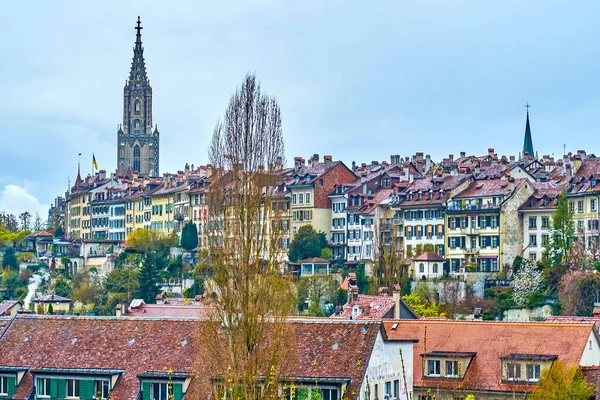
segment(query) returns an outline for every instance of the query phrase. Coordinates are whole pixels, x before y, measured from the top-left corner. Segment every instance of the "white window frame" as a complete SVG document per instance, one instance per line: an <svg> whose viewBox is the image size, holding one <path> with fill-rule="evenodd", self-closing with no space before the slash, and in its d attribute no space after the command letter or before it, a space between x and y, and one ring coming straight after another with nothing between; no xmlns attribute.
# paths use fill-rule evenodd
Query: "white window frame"
<svg viewBox="0 0 600 400"><path fill-rule="evenodd" d="M304 193L298 193L298 204L304 204Z"/></svg>
<svg viewBox="0 0 600 400"><path fill-rule="evenodd" d="M0 396L8 396L8 376L0 376Z"/></svg>
<svg viewBox="0 0 600 400"><path fill-rule="evenodd" d="M96 399L102 399L104 400L109 398L110 394L110 381L105 379L101 379L103 380L95 380L94 383L94 392L93 397ZM98 388L98 385L100 385L100 388ZM100 393L100 396L98 396L98 393Z"/></svg>
<svg viewBox="0 0 600 400"><path fill-rule="evenodd" d="M305 204L310 204L311 202L311 194L310 192L306 192L305 195Z"/></svg>
<svg viewBox="0 0 600 400"><path fill-rule="evenodd" d="M527 381L531 382L535 382L539 381L541 369L541 365L539 364L526 364L526 375ZM532 377L530 379L530 367L532 374L531 372Z"/></svg>
<svg viewBox="0 0 600 400"><path fill-rule="evenodd" d="M151 385L151 394L150 392L151 399L156 400L161 400L160 393L161 395L163 387L164 385L165 395L164 400L169 400L169 393L168 383L166 382L152 382ZM159 391L159 396L155 395L155 387L158 387Z"/></svg>
<svg viewBox="0 0 600 400"><path fill-rule="evenodd" d="M36 378L36 397L39 398L50 398L50 379L48 378ZM44 390L39 390L42 389Z"/></svg>
<svg viewBox="0 0 600 400"><path fill-rule="evenodd" d="M446 376L449 377L459 377L458 364L459 366L458 361L454 360L446 360L445 364L446 368ZM451 366L450 368L448 367Z"/></svg>
<svg viewBox="0 0 600 400"><path fill-rule="evenodd" d="M441 361L439 360L433 360L429 359L431 360L427 360L427 376L431 376L438 377L441 375ZM430 365L437 365L437 373L430 373L431 367L430 369Z"/></svg>
<svg viewBox="0 0 600 400"><path fill-rule="evenodd" d="M520 381L522 380L521 375L521 365L517 363L507 363L506 367L507 371L507 380L510 381ZM517 368L519 373L517 377L516 371L517 373L517 371Z"/></svg>
<svg viewBox="0 0 600 400"><path fill-rule="evenodd" d="M65 398L73 399L77 399L80 398L80 383L78 379L67 379L66 382L65 394Z"/></svg>
<svg viewBox="0 0 600 400"><path fill-rule="evenodd" d="M292 195L292 204L295 205L297 204L297 195L298 194L294 193Z"/></svg>
<svg viewBox="0 0 600 400"><path fill-rule="evenodd" d="M583 213L584 211L584 202L581 200L578 201L577 212L579 213Z"/></svg>

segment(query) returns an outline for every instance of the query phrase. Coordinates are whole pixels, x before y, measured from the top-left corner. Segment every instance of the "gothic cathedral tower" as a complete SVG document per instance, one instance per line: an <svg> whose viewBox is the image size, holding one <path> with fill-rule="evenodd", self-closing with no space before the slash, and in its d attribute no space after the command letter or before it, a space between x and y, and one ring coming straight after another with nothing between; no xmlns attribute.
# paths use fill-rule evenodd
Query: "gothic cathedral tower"
<svg viewBox="0 0 600 400"><path fill-rule="evenodd" d="M123 124L119 126L118 132L117 155L117 169L120 177L130 175L132 170L137 172L140 177L152 177L159 176L159 132L157 128L153 130L152 117L152 90L146 72L141 35L141 21L138 15L136 31L136 38L130 74L124 86L123 103Z"/></svg>

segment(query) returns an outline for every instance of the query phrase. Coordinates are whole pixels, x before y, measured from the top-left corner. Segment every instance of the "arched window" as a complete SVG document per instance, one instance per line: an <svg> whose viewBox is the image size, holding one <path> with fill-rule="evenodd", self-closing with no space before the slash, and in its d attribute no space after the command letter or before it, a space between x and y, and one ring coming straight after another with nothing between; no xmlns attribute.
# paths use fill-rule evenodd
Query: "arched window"
<svg viewBox="0 0 600 400"><path fill-rule="evenodd" d="M134 128L136 129L140 129L140 120L136 119L134 122Z"/></svg>
<svg viewBox="0 0 600 400"><path fill-rule="evenodd" d="M141 153L139 145L135 145L133 151L134 158L133 163L133 169L139 173L140 171L140 153Z"/></svg>
<svg viewBox="0 0 600 400"><path fill-rule="evenodd" d="M424 264L422 263L420 264L419 265L419 272L421 273L425 272L424 269Z"/></svg>
<svg viewBox="0 0 600 400"><path fill-rule="evenodd" d="M141 101L137 100L136 99L134 108L135 114L139 114L140 112L140 102Z"/></svg>
<svg viewBox="0 0 600 400"><path fill-rule="evenodd" d="M438 265L439 264L435 263L433 265L433 273L438 273Z"/></svg>

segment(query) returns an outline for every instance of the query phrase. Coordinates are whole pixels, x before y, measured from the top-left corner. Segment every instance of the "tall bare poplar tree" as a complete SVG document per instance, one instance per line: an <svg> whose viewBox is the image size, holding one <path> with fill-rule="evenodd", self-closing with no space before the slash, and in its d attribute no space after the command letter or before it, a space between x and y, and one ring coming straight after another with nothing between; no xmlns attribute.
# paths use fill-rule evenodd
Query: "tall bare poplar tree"
<svg viewBox="0 0 600 400"><path fill-rule="evenodd" d="M200 360L211 368L213 376L217 378L213 386L214 396L238 399L262 399L277 397L278 386L287 366L290 336L284 319L293 307L295 294L293 283L282 274L281 246L283 231L282 218L287 218L287 213L278 206L282 181L280 174L284 153L280 108L276 99L262 93L255 76L249 73L231 98L223 119L216 124L209 152L212 173L208 196L208 240L210 277L207 281L207 291L212 294L215 311L210 323L204 324L204 339L211 352L211 360Z"/></svg>

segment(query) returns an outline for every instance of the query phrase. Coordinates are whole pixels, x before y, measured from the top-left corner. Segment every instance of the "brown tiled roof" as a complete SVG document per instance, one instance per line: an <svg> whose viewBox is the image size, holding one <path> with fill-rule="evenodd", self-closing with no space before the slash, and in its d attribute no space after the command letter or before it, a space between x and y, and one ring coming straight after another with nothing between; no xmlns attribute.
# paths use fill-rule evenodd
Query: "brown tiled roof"
<svg viewBox="0 0 600 400"><path fill-rule="evenodd" d="M512 190L510 182L506 179L482 180L474 180L465 190L453 197L456 199L474 197L482 197L506 195L510 195L528 180L525 178L514 178L514 190Z"/></svg>
<svg viewBox="0 0 600 400"><path fill-rule="evenodd" d="M522 210L544 210L548 209L551 210L556 208L558 197L561 193L562 187L560 184L552 182L543 182L541 183L534 183L535 192L528 199L519 209Z"/></svg>
<svg viewBox="0 0 600 400"><path fill-rule="evenodd" d="M378 320L383 318L395 307L395 302L392 296L379 296L359 294L357 299L351 304L347 303L343 306L341 315L335 317L344 319L365 320ZM363 311L359 316L352 316L352 307L357 304Z"/></svg>
<svg viewBox="0 0 600 400"><path fill-rule="evenodd" d="M581 323L575 324L527 323L487 322L483 321L425 320L416 320L398 321L396 328L392 329L395 321L383 321L386 336L390 339L407 340L416 339L420 342L415 343L413 365L415 387L420 387L423 383L422 367L420 354L426 353L424 347L427 342L427 353L436 352L472 352L477 353L468 368L464 379L459 383L462 389L470 390L512 391L514 386L502 382L501 357L515 354L556 355L566 364L574 364L578 365L586 346L594 325ZM427 377L425 387L455 388L457 382L442 378ZM532 386L517 385L516 391L532 391ZM425 341L425 328L427 332Z"/></svg>
<svg viewBox="0 0 600 400"><path fill-rule="evenodd" d="M9 312L11 308L13 308L16 304L21 303L17 300L6 300L0 303L0 316L1 316Z"/></svg>
<svg viewBox="0 0 600 400"><path fill-rule="evenodd" d="M424 252L418 256L413 259L415 261L438 261L442 262L445 261L445 258L434 252Z"/></svg>
<svg viewBox="0 0 600 400"><path fill-rule="evenodd" d="M150 371L161 371L196 372L195 379L198 389L198 398L209 398L207 391L209 376L200 368L205 368L205 363L196 361L205 359L208 351L200 337L203 322L196 319L83 317L18 315L0 342L2 353L0 364L6 366L27 366L32 369L49 368L87 368L120 369L125 371L111 395L111 399L133 400L138 396L139 387L138 374ZM300 378L351 378L346 391L349 399L357 399L381 323L372 321L337 321L329 319L317 319L303 320L296 319L289 322L292 336L290 367L285 376ZM26 379L19 387L17 392L20 396L32 387L32 379Z"/></svg>
<svg viewBox="0 0 600 400"><path fill-rule="evenodd" d="M129 307L125 315L133 317L183 317L204 319L210 317L212 308L212 307L206 305L196 304L147 304L143 303L138 307L133 308Z"/></svg>

